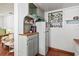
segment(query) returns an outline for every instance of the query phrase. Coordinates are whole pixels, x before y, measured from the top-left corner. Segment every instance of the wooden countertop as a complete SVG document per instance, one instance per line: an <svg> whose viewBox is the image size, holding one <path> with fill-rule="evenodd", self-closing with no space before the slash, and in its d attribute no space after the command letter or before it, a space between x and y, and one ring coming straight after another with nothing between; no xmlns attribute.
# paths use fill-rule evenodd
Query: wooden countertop
<svg viewBox="0 0 79 59"><path fill-rule="evenodd" d="M79 39L74 39L74 40L79 46Z"/></svg>
<svg viewBox="0 0 79 59"><path fill-rule="evenodd" d="M25 36L29 36L37 34L40 34L37 32L32 32L34 33L30 33L20 34L19 35Z"/></svg>

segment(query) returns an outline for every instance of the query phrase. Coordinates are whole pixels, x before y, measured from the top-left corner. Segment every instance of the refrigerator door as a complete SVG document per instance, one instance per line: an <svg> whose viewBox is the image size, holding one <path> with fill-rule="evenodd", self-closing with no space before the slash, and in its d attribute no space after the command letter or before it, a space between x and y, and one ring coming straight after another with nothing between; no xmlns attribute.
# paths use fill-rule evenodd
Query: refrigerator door
<svg viewBox="0 0 79 59"><path fill-rule="evenodd" d="M45 54L47 54L48 50L48 45L49 35L49 31L46 31L45 34Z"/></svg>
<svg viewBox="0 0 79 59"><path fill-rule="evenodd" d="M49 30L47 29L49 29L48 24L46 26L46 22L38 22L36 23L37 31L38 33L39 31L39 53L43 55L46 55L48 50L48 40L49 36L48 38L49 34Z"/></svg>
<svg viewBox="0 0 79 59"><path fill-rule="evenodd" d="M37 28L37 32L39 32L39 53L43 55L45 55L45 26L44 22L37 22L36 24Z"/></svg>

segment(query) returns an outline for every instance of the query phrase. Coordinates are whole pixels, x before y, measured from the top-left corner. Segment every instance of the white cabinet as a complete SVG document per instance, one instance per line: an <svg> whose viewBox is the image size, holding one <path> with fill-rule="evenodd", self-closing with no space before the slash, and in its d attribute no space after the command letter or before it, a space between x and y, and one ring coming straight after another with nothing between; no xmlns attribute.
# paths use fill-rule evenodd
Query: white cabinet
<svg viewBox="0 0 79 59"><path fill-rule="evenodd" d="M38 35L33 35L29 37L28 43L27 47L29 56L33 56L37 54L38 52L39 45L38 44L39 40L37 39L39 39Z"/></svg>
<svg viewBox="0 0 79 59"><path fill-rule="evenodd" d="M38 43L39 45L38 41L39 43L39 38L38 34L34 34L36 35L27 36L29 37L25 36L19 35L19 56L33 56L37 54L38 52L38 47L39 49L38 45L39 47Z"/></svg>
<svg viewBox="0 0 79 59"><path fill-rule="evenodd" d="M35 56L38 52L39 50L39 37L37 36L33 38L33 42L34 50L33 51Z"/></svg>
<svg viewBox="0 0 79 59"><path fill-rule="evenodd" d="M27 50L27 38L28 40L27 36L25 36L19 35L18 48L18 55L20 56L24 56L28 55Z"/></svg>

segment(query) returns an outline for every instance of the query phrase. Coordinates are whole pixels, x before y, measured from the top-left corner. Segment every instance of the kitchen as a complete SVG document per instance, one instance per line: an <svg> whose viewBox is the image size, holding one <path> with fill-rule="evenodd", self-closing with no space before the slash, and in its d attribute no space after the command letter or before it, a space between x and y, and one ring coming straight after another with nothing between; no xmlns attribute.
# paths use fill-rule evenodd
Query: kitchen
<svg viewBox="0 0 79 59"><path fill-rule="evenodd" d="M76 55L74 44L75 43L73 39L78 39L79 37L78 38L79 32L79 26L78 28L79 24L78 23L76 24L74 20L76 19L77 23L79 20L79 15L78 17L79 13L78 11L79 9L79 4L72 3L70 4L66 4L62 3L64 4L58 3L60 4L55 3L57 4L51 3L47 4L41 3L33 3L35 4L29 3L27 3L23 4L21 3L17 5L18 9L19 28L18 27L19 32L18 41L19 45L18 43L18 49L17 54L20 56L33 56L37 55L41 54L39 55L45 55L43 56L47 55L49 48L50 47L51 47L50 50L53 48L56 52L56 49L58 51L64 51L63 54L64 52L67 53L73 54L72 57L74 54L75 53ZM55 22L55 19L54 21L52 20L51 19L52 15L56 15L58 14L60 18L60 20L58 22L60 23L57 23L57 20L55 24L52 22ZM54 53L55 55L56 57L57 55L56 53L59 53L57 52L55 53L55 52L53 52L48 55L50 56L55 56L51 54L53 54ZM54 7L50 8L52 7L48 7L52 5ZM61 56L64 54L60 55ZM37 13L36 11L37 9ZM54 16L53 18L55 18ZM61 54L60 52L59 54ZM51 15L48 15L49 14Z"/></svg>

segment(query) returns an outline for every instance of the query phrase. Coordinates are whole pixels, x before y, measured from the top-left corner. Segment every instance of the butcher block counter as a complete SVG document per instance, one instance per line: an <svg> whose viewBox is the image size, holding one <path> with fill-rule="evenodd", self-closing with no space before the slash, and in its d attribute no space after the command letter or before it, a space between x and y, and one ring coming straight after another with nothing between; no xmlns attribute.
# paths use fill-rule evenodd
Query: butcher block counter
<svg viewBox="0 0 79 59"><path fill-rule="evenodd" d="M37 32L33 32L31 33L29 32L24 34L20 34L18 35L27 36L31 36L36 34L40 34Z"/></svg>

